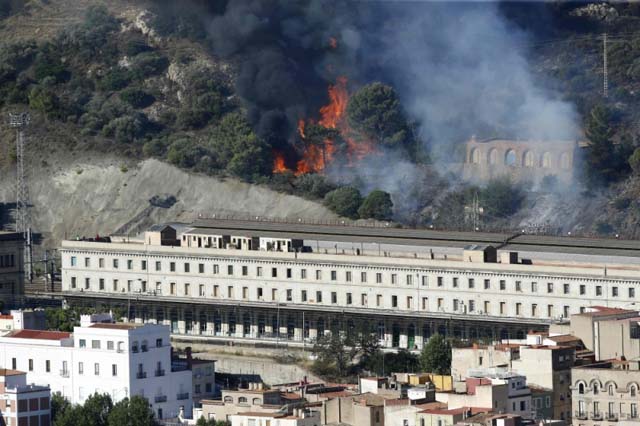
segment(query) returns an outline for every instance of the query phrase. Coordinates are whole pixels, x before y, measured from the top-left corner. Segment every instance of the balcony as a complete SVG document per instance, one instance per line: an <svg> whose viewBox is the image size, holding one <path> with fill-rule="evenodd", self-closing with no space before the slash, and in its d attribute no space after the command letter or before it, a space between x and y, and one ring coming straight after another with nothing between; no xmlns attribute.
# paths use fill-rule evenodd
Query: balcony
<svg viewBox="0 0 640 426"><path fill-rule="evenodd" d="M148 352L148 347L146 345L142 345L141 348L141 352Z"/></svg>
<svg viewBox="0 0 640 426"><path fill-rule="evenodd" d="M609 421L618 421L618 414L614 413L607 413L606 416L606 420Z"/></svg>
<svg viewBox="0 0 640 426"><path fill-rule="evenodd" d="M146 379L147 377L147 373L145 372L137 372L136 374L136 378L139 379Z"/></svg>
<svg viewBox="0 0 640 426"><path fill-rule="evenodd" d="M68 370L60 370L60 376L66 378L68 378L70 373L69 372Z"/></svg>
<svg viewBox="0 0 640 426"><path fill-rule="evenodd" d="M603 416L601 412L592 412L591 415L591 419L594 420L603 420Z"/></svg>
<svg viewBox="0 0 640 426"><path fill-rule="evenodd" d="M586 412L582 412L576 411L574 414L574 418L575 418L579 420L587 420L588 416Z"/></svg>
<svg viewBox="0 0 640 426"><path fill-rule="evenodd" d="M138 347L137 346L133 346L131 350L134 353L138 353L139 351Z"/></svg>
<svg viewBox="0 0 640 426"><path fill-rule="evenodd" d="M187 392L183 392L185 393L178 393L177 396L177 400L185 400L189 399L189 393Z"/></svg>
<svg viewBox="0 0 640 426"><path fill-rule="evenodd" d="M163 403L167 401L167 396L163 395L158 395L160 396L155 396L154 400L156 404L157 403Z"/></svg>
<svg viewBox="0 0 640 426"><path fill-rule="evenodd" d="M158 377L165 376L165 371L164 369L160 369L155 371L155 377Z"/></svg>

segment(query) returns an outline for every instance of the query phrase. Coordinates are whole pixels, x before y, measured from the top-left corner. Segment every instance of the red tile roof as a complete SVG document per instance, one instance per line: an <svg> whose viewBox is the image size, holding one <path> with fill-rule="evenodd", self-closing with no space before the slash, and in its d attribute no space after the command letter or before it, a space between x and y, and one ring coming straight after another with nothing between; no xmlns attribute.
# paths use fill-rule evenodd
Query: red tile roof
<svg viewBox="0 0 640 426"><path fill-rule="evenodd" d="M37 330L30 330L26 329L24 330L17 330L6 337L15 338L30 339L49 340L60 340L68 338L72 335L68 332L51 331Z"/></svg>
<svg viewBox="0 0 640 426"><path fill-rule="evenodd" d="M8 314L4 315L6 314L0 314L0 319L13 319L13 316Z"/></svg>
<svg viewBox="0 0 640 426"><path fill-rule="evenodd" d="M22 375L26 375L26 372L21 371L2 368L1 370L0 368L0 376L5 377L5 376Z"/></svg>

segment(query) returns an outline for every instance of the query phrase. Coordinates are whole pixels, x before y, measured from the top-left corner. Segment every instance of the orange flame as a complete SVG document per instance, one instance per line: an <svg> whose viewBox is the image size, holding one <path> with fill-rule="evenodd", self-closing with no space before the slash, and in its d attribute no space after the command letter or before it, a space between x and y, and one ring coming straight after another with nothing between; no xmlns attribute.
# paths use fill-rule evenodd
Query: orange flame
<svg viewBox="0 0 640 426"><path fill-rule="evenodd" d="M329 103L320 108L320 119L317 123L326 128L339 130L347 145L347 154L349 163L352 164L354 159L359 160L368 155L376 152L376 148L372 140L355 140L352 136L353 134L345 118L345 114L349 99L349 95L347 87L348 79L343 76L339 76L334 85L330 85L328 89ZM326 139L321 146L306 143L303 153L302 159L297 162L294 173L297 175L314 172L322 172L333 161L336 151L336 146L333 140ZM281 153L274 153L273 173L281 173L288 170L283 157ZM301 139L306 140L305 128L306 123L303 119L299 119L297 129Z"/></svg>

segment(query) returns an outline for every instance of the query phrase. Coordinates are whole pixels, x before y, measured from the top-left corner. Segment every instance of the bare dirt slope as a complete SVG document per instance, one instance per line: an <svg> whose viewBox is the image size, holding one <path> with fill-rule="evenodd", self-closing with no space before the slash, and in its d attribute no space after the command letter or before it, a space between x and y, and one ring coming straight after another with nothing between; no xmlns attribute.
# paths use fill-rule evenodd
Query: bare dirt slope
<svg viewBox="0 0 640 426"><path fill-rule="evenodd" d="M174 221L190 221L199 214L214 215L254 215L264 217L319 219L332 219L337 217L320 204L296 197L275 192L267 188L243 183L232 179L222 180L206 176L190 174L175 167L156 160L147 160L126 165L119 159L102 156L92 158L74 159L54 167L40 168L29 175L29 188L33 205L32 213L35 230L42 232L49 246L66 237L104 235L118 231L133 235L154 223ZM14 201L14 172L7 172L0 174L0 202L10 203ZM149 203L154 196L161 202ZM170 196L176 197L172 206Z"/></svg>

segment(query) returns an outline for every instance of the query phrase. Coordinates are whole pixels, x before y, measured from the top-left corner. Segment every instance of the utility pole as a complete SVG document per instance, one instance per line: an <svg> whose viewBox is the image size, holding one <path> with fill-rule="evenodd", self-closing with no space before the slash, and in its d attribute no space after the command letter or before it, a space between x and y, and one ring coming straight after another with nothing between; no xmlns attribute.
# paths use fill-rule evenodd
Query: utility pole
<svg viewBox="0 0 640 426"><path fill-rule="evenodd" d="M608 71L607 48L607 33L605 32L603 36L603 94L604 98L608 98Z"/></svg>
<svg viewBox="0 0 640 426"><path fill-rule="evenodd" d="M32 238L30 224L28 187L27 186L24 159L24 150L25 138L24 134L25 128L30 124L30 117L29 113L21 113L15 114L9 113L9 126L17 130L16 145L16 166L17 174L16 191L16 208L15 212L16 226L16 231L23 233L25 240L24 260L25 278L31 281L33 277L32 258Z"/></svg>

